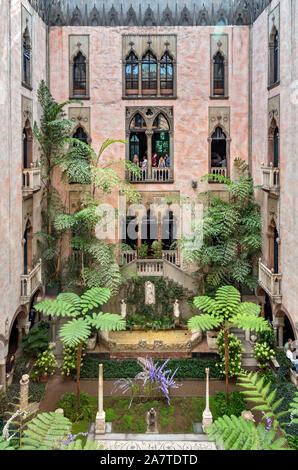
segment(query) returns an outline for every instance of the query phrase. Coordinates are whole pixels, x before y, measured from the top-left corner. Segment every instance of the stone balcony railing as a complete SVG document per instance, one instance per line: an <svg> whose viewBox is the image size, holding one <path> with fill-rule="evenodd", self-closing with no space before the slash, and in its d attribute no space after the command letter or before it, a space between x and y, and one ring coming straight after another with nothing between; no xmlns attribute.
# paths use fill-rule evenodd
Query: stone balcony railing
<svg viewBox="0 0 298 470"><path fill-rule="evenodd" d="M23 169L23 193L26 194L35 192L41 189L41 172L40 167L33 167L31 168Z"/></svg>
<svg viewBox="0 0 298 470"><path fill-rule="evenodd" d="M162 260L165 260L175 265L179 265L180 264L178 251L176 250L164 250L162 253ZM138 259L137 252L138 251L129 251L131 252L126 252L122 253L121 258L121 265L126 265L136 260L141 261L148 261L146 260L142 260ZM151 263L153 261L158 261L156 260L149 260L151 259L147 260Z"/></svg>
<svg viewBox="0 0 298 470"><path fill-rule="evenodd" d="M261 259L259 261L259 284L267 293L271 297L273 301L277 303L281 303L282 295L281 282L282 284L282 274L278 273L278 274L273 272L273 269L271 270L263 263Z"/></svg>
<svg viewBox="0 0 298 470"><path fill-rule="evenodd" d="M225 167L211 167L210 172L210 174L217 176L220 176L227 177L227 168ZM210 178L209 181L209 182L220 183L222 182L215 179Z"/></svg>
<svg viewBox="0 0 298 470"><path fill-rule="evenodd" d="M30 273L23 275L21 275L21 302L25 303L30 301L30 299L32 296L38 289L42 283L42 263L40 259L39 261L35 267L34 267Z"/></svg>
<svg viewBox="0 0 298 470"><path fill-rule="evenodd" d="M127 174L127 178L129 182L134 183L171 183L174 181L173 176L173 170L170 168L145 168L139 170L138 174L130 171Z"/></svg>
<svg viewBox="0 0 298 470"><path fill-rule="evenodd" d="M267 191L277 192L279 191L280 183L280 177L279 168L273 167L272 162L269 167L263 166L261 166L262 178L262 189L266 190Z"/></svg>

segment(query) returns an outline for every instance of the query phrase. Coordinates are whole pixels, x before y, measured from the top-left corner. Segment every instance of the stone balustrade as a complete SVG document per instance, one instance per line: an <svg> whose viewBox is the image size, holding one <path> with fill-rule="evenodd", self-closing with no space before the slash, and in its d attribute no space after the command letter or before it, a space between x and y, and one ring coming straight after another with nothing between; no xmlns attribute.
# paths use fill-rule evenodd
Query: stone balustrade
<svg viewBox="0 0 298 470"><path fill-rule="evenodd" d="M279 168L273 167L272 162L269 167L265 166L261 166L262 178L262 189L269 191L279 191L280 182L279 179L280 174L279 172Z"/></svg>
<svg viewBox="0 0 298 470"><path fill-rule="evenodd" d="M178 265L179 265L180 261L179 260L179 255L177 250L164 250L162 253L162 260L165 260L173 264ZM121 265L125 265L130 263L138 259L137 255L137 251L131 251L129 252L125 252L121 254Z"/></svg>
<svg viewBox="0 0 298 470"><path fill-rule="evenodd" d="M127 175L127 179L132 183L164 183L173 182L173 172L171 168L147 168L145 169L140 169L138 174L130 171Z"/></svg>
<svg viewBox="0 0 298 470"><path fill-rule="evenodd" d="M23 169L23 191L27 193L31 193L40 190L41 186L41 171L39 167L33 167L31 168Z"/></svg>
<svg viewBox="0 0 298 470"><path fill-rule="evenodd" d="M157 260L142 260L137 261L137 275L141 277L144 276L163 276L163 261Z"/></svg>
<svg viewBox="0 0 298 470"><path fill-rule="evenodd" d="M31 296L35 293L42 282L42 263L40 259L39 261L35 267L33 268L31 272L25 275L21 275L21 301L25 303L29 301L30 301Z"/></svg>
<svg viewBox="0 0 298 470"><path fill-rule="evenodd" d="M211 167L211 174L214 175L227 177L227 168L225 167Z"/></svg>
<svg viewBox="0 0 298 470"><path fill-rule="evenodd" d="M271 270L263 263L261 259L259 261L259 283L260 285L276 303L281 303L282 295L281 285L282 279L282 274L278 273L279 274L275 273Z"/></svg>

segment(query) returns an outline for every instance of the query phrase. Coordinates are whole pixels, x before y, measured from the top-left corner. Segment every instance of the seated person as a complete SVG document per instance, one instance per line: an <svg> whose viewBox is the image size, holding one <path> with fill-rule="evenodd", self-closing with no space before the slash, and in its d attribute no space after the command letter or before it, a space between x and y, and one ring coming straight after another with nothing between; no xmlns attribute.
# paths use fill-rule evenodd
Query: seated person
<svg viewBox="0 0 298 470"><path fill-rule="evenodd" d="M292 363L297 373L298 373L298 359L295 359L293 354L294 348L293 349L290 345L287 351L286 356Z"/></svg>
<svg viewBox="0 0 298 470"><path fill-rule="evenodd" d="M290 337L287 342L286 342L284 346L284 350L285 354L286 354L290 346L291 348L292 346L293 341Z"/></svg>

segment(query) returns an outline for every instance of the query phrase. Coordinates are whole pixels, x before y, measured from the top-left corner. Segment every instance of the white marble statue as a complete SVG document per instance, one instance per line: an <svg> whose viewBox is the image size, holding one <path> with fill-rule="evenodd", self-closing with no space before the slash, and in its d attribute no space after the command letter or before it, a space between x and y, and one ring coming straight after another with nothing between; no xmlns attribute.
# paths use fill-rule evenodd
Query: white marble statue
<svg viewBox="0 0 298 470"><path fill-rule="evenodd" d="M145 286L145 304L148 305L155 305L155 286L152 282L148 281L146 281Z"/></svg>
<svg viewBox="0 0 298 470"><path fill-rule="evenodd" d="M174 310L173 308L174 317L177 319L181 318L180 317L180 311L179 302L177 298L174 304Z"/></svg>
<svg viewBox="0 0 298 470"><path fill-rule="evenodd" d="M122 299L121 304L121 315L123 319L126 319L127 313L127 307L126 303L124 299Z"/></svg>

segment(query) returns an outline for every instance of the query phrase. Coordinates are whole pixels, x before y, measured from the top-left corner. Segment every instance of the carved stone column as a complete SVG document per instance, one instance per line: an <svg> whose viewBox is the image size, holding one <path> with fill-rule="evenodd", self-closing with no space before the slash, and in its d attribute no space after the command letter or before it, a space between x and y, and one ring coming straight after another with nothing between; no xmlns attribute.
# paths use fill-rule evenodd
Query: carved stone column
<svg viewBox="0 0 298 470"><path fill-rule="evenodd" d="M206 375L206 406L204 411L203 412L203 417L202 424L203 432L206 433L206 431L207 427L211 425L213 423L213 419L212 414L209 407L209 368L207 368L205 369Z"/></svg>
<svg viewBox="0 0 298 470"><path fill-rule="evenodd" d="M96 417L95 435L96 434L105 434L105 413L103 409L103 365L99 363L99 370L98 391L98 411Z"/></svg>
<svg viewBox="0 0 298 470"><path fill-rule="evenodd" d="M148 130L146 131L147 143L147 158L148 162L147 167L148 165L148 170L147 179L152 179L152 140L153 132L152 130Z"/></svg>

